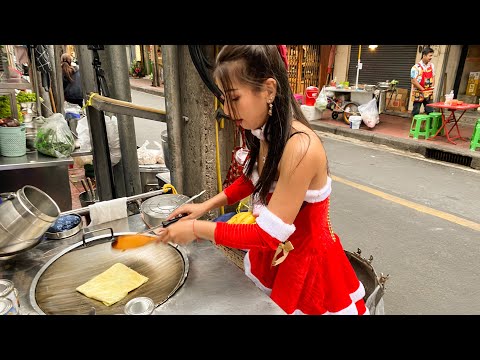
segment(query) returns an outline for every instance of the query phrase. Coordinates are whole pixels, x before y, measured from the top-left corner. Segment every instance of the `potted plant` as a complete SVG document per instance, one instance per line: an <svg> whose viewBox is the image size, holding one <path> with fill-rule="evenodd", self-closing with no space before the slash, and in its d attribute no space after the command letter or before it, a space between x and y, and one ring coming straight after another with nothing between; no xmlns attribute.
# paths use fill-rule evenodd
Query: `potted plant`
<svg viewBox="0 0 480 360"><path fill-rule="evenodd" d="M144 71L141 61L133 61L130 68L130 72L133 77L141 78L145 76Z"/></svg>
<svg viewBox="0 0 480 360"><path fill-rule="evenodd" d="M1 95L3 96L0 96L0 119L5 118L11 117L12 116L11 109L10 100L9 96L5 95ZM21 108L19 104L20 103L17 103L17 107L18 119L21 123L24 120L23 115L21 112Z"/></svg>

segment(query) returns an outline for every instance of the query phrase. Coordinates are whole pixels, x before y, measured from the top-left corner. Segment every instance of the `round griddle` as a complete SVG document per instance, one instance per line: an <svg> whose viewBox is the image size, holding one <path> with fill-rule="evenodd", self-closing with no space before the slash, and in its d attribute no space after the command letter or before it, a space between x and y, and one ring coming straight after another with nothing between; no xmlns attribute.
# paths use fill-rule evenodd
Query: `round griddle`
<svg viewBox="0 0 480 360"><path fill-rule="evenodd" d="M34 278L30 290L30 300L33 307L39 314L56 315L66 314L73 315L87 315L93 306L96 310L96 314L123 314L125 304L130 300L136 297L148 297L155 301L155 307L165 302L181 287L188 273L188 258L184 250L178 245L168 245L152 243L139 248L122 251L111 249L111 235L107 236L99 236L74 244L57 255L44 265ZM111 267L116 263L121 263L150 279L146 283L131 291L125 298L110 306L106 306L101 302L88 297L78 292L76 288ZM114 238L124 234L132 234L127 232L114 234Z"/></svg>

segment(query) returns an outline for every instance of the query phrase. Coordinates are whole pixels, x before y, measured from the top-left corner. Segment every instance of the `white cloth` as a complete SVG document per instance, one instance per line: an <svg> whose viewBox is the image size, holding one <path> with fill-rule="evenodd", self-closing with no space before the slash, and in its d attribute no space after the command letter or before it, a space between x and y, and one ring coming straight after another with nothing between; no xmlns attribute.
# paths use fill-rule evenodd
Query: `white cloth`
<svg viewBox="0 0 480 360"><path fill-rule="evenodd" d="M264 134L264 130L266 123L260 128L258 129L251 130L251 133L260 140L265 140Z"/></svg>
<svg viewBox="0 0 480 360"><path fill-rule="evenodd" d="M99 224L127 217L126 196L121 198L105 201L96 202L95 204L88 206L90 214L91 221L88 226L96 225Z"/></svg>

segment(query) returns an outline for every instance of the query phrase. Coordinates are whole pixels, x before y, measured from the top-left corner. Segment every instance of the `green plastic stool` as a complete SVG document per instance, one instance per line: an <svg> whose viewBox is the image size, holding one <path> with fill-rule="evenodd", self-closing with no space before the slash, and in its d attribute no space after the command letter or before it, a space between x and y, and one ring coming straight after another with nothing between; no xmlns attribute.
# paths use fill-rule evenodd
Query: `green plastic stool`
<svg viewBox="0 0 480 360"><path fill-rule="evenodd" d="M429 115L423 114L418 114L413 117L410 129L409 136L413 135L414 140L419 138L419 136L424 136L425 139L428 139L430 137L431 127L431 118ZM422 124L423 126L423 131L422 128Z"/></svg>
<svg viewBox="0 0 480 360"><path fill-rule="evenodd" d="M478 119L475 126L472 136L470 144L470 150L475 152L476 148L480 148L480 119Z"/></svg>
<svg viewBox="0 0 480 360"><path fill-rule="evenodd" d="M438 112L432 112L428 114L431 118L431 130L430 135L433 136L434 136L442 124L442 113ZM445 128L443 128L440 133L441 135L445 135Z"/></svg>

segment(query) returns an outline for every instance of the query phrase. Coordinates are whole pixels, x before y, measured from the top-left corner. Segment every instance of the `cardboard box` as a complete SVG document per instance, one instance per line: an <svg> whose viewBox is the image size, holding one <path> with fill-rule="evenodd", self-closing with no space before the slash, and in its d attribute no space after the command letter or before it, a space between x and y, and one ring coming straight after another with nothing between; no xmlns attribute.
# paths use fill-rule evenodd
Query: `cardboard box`
<svg viewBox="0 0 480 360"><path fill-rule="evenodd" d="M407 93L408 95L408 90L404 89L398 89L397 88L398 92L397 94L393 94L393 98L391 93L387 93L386 102L385 101L386 110L401 112L403 107L404 109L407 105L408 100Z"/></svg>
<svg viewBox="0 0 480 360"><path fill-rule="evenodd" d="M466 93L466 95L475 96L476 96L480 95L480 82L477 80L469 80L467 84Z"/></svg>
<svg viewBox="0 0 480 360"><path fill-rule="evenodd" d="M457 98L459 98L457 99L466 102L464 103L475 104L479 104L479 96L471 95L461 95L459 94Z"/></svg>

